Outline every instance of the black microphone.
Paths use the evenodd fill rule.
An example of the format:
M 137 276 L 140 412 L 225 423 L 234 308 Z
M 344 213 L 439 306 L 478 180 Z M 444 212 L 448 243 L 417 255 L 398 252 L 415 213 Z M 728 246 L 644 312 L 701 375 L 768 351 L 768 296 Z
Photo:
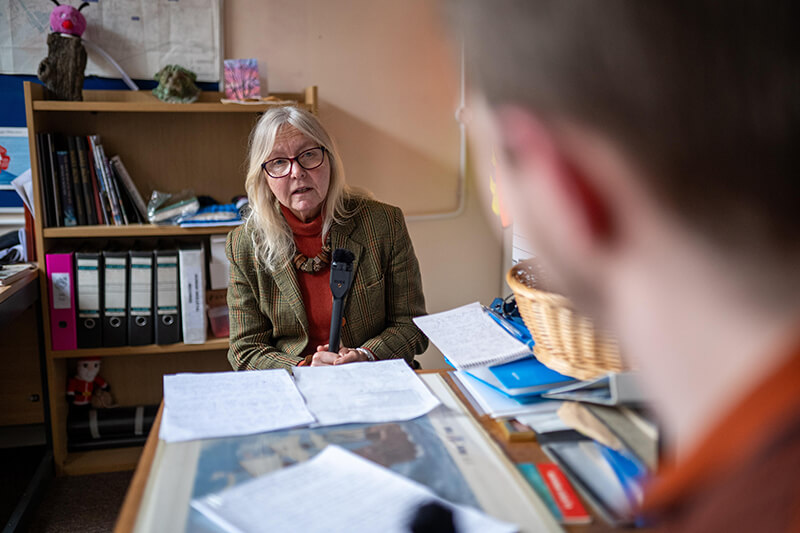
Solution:
M 355 258 L 354 254 L 350 250 L 339 248 L 332 253 L 332 260 L 330 268 L 330 286 L 333 297 L 333 301 L 331 323 L 329 341 L 329 352 L 338 353 L 340 341 L 340 333 L 343 309 L 343 302 L 344 298 L 350 289 L 352 284 L 353 274 L 353 262 Z

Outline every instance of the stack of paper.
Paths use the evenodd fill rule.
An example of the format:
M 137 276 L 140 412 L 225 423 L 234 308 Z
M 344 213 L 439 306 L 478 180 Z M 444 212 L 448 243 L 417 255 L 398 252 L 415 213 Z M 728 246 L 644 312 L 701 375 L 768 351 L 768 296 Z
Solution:
M 287 371 L 278 369 L 255 371 L 193 374 L 189 373 L 164 376 L 164 411 L 159 434 L 160 439 L 170 442 L 249 434 L 307 425 L 315 420 L 309 411 Z
M 440 403 L 402 359 L 378 362 L 368 362 L 326 367 L 299 367 L 294 370 L 295 382 L 310 409 L 320 425 L 333 425 L 349 423 L 372 423 L 409 420 L 424 415 Z
M 521 359 L 532 355 L 530 348 L 512 336 L 486 314 L 478 301 L 474 303 L 443 312 L 414 318 L 415 323 L 446 357 L 449 363 L 459 370 L 505 363 Z
M 440 403 L 402 359 L 377 362 L 359 363 L 336 366 L 299 368 L 295 370 L 295 382 L 283 369 L 258 371 L 168 375 L 164 377 L 164 412 L 159 437 L 169 442 L 251 434 L 312 424 L 331 425 L 350 423 L 373 423 L 409 420 L 426 414 Z
M 204 497 L 192 501 L 192 506 L 224 530 L 235 532 L 262 531 L 293 531 L 314 532 L 347 531 L 351 533 L 370 532 L 407 532 L 417 510 L 422 504 L 437 502 L 452 511 L 454 530 L 464 533 L 510 533 L 518 530 L 515 526 L 494 519 L 474 509 L 445 502 L 433 494 L 428 488 L 362 458 L 337 446 L 330 445 L 312 459 Z

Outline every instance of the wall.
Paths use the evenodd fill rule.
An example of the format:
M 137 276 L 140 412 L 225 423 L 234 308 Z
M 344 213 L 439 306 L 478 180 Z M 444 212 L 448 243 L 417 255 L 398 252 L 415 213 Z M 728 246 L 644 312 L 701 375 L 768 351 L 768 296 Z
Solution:
M 339 143 L 349 183 L 371 190 L 378 199 L 401 207 L 408 216 L 456 209 L 459 148 L 459 132 L 453 115 L 458 103 L 458 71 L 443 43 L 433 14 L 434 1 L 344 0 L 224 0 L 224 53 L 226 58 L 257 58 L 262 76 L 262 93 L 265 82 L 271 92 L 296 91 L 308 85 L 319 85 L 320 115 Z M 466 211 L 456 218 L 442 221 L 409 222 L 409 229 L 421 266 L 429 313 L 477 300 L 487 303 L 500 291 L 501 267 L 501 243 L 491 231 L 499 222 L 485 217 L 476 193 L 477 180 L 470 178 Z M 445 366 L 440 353 L 432 347 L 420 359 L 425 368 Z

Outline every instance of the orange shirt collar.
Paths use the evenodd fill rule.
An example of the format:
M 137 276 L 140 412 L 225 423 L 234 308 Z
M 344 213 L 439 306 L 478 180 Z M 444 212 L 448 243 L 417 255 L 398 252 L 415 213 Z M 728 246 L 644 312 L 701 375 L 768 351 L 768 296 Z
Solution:
M 800 411 L 800 344 L 789 358 L 773 373 L 759 384 L 718 423 L 689 457 L 679 465 L 664 472 L 647 493 L 642 510 L 647 514 L 667 509 L 687 498 L 691 491 L 698 490 L 706 483 L 734 467 L 754 454 L 772 438 L 781 427 Z

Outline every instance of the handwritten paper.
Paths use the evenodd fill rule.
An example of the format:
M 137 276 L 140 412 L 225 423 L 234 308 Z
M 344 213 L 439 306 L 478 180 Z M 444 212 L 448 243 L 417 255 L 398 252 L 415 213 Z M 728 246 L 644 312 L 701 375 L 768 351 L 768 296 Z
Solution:
M 440 403 L 410 368 L 403 359 L 357 363 L 333 366 L 313 367 L 299 367 L 294 370 L 295 382 L 320 425 L 333 425 L 349 423 L 376 423 L 409 420 L 426 414 Z
M 315 422 L 313 417 L 287 371 L 277 369 L 239 372 L 205 373 L 187 373 L 164 376 L 164 412 L 159 434 L 159 438 L 169 442 L 251 434 L 306 425 Z
M 414 514 L 420 505 L 434 501 L 452 510 L 455 530 L 464 533 L 509 533 L 518 530 L 515 526 L 497 520 L 469 507 L 453 505 L 437 497 L 427 488 L 335 445 L 330 445 L 311 459 L 193 501 L 191 505 L 224 530 L 232 532 L 277 531 L 329 532 L 334 531 L 346 531 L 350 533 L 388 532 L 407 533 Z
M 436 346 L 453 366 L 459 370 L 482 366 L 490 366 L 513 361 L 531 355 L 530 348 L 512 336 L 488 316 L 477 301 L 451 310 L 419 317 L 413 319 L 415 323 Z

